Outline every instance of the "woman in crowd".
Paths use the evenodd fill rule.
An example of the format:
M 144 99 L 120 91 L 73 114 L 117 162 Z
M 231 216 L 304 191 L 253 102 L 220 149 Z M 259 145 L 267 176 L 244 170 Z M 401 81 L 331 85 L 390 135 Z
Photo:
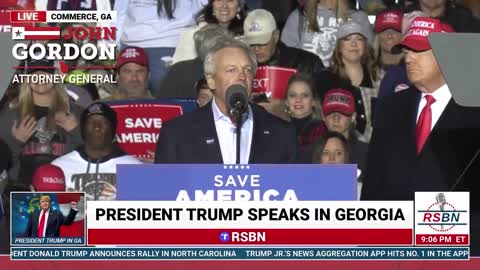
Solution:
M 325 132 L 325 127 L 320 117 L 317 107 L 317 101 L 312 80 L 310 76 L 302 73 L 297 73 L 291 76 L 288 82 L 285 101 L 287 108 L 287 110 L 296 129 L 297 137 L 297 144 L 301 160 L 307 162 L 307 159 L 303 160 L 305 153 L 309 151 L 309 146 L 313 145 L 317 138 Z
M 356 163 L 351 160 L 351 149 L 349 145 L 348 140 L 341 133 L 329 131 L 326 134 L 318 139 L 314 146 L 312 161 L 312 163 L 317 164 L 345 164 Z M 361 170 L 357 168 L 357 176 L 359 180 L 357 183 L 357 199 L 359 199 L 361 193 L 362 183 L 360 179 L 361 175 Z
M 329 164 L 346 164 L 350 163 L 349 152 L 348 144 L 346 139 L 341 133 L 335 132 L 328 132 L 323 136 L 319 137 L 314 146 L 313 157 L 312 163 Z
M 354 21 L 348 21 L 340 26 L 339 30 L 337 33 L 337 42 L 334 49 L 331 66 L 332 73 L 339 75 L 343 79 L 349 80 L 353 86 L 360 87 L 368 87 L 372 88 L 380 79 L 378 67 L 375 62 L 374 54 L 372 46 L 368 43 L 368 30 Z
M 172 64 L 182 61 L 193 59 L 197 57 L 197 54 L 195 49 L 193 36 L 196 31 L 208 24 L 217 24 L 228 29 L 233 35 L 238 36 L 243 34 L 243 23 L 247 15 L 247 8 L 245 0 L 209 0 L 207 5 L 196 15 L 196 19 L 197 25 L 188 29 L 181 35 L 180 40 L 173 56 Z
M 403 33 L 407 31 L 408 27 L 413 19 L 418 16 L 424 16 L 422 12 L 416 11 L 404 15 L 402 11 L 388 10 L 378 14 L 375 24 L 375 32 L 377 32 L 377 36 L 374 43 L 378 65 L 384 72 L 384 73 L 378 92 L 378 98 L 391 95 L 395 93 L 409 88 L 411 84 L 407 77 L 406 66 L 403 58 L 403 54 L 392 54 L 391 50 L 396 44 L 400 43 L 403 37 Z M 394 12 L 402 16 L 401 22 L 397 22 L 397 17 Z
M 0 136 L 9 146 L 12 151 L 12 168 L 10 172 L 10 179 L 17 180 L 27 185 L 31 184 L 33 174 L 37 167 L 50 162 L 54 159 L 71 151 L 81 143 L 78 121 L 81 108 L 71 103 L 63 85 L 56 83 L 43 83 L 23 82 L 20 86 L 19 98 L 12 102 L 12 106 L 4 108 L 0 114 L 0 123 L 5 126 L 0 131 Z M 35 69 L 31 68 L 26 71 L 33 76 L 40 76 L 47 77 L 52 75 L 54 69 L 48 69 L 42 70 L 41 67 L 49 66 L 53 67 L 53 61 L 40 61 L 29 62 L 29 67 L 39 67 Z
M 354 20 L 368 30 L 368 39 L 372 38 L 371 28 L 367 14 L 362 11 L 353 11 L 349 9 L 347 0 L 307 0 L 304 7 L 293 11 L 288 18 L 282 33 L 281 40 L 288 46 L 300 48 L 310 51 L 318 55 L 322 59 L 324 66 L 329 66 L 330 62 L 337 39 L 336 34 L 341 23 L 350 19 Z
M 393 47 L 401 42 L 403 37 L 402 30 L 403 13 L 398 10 L 387 10 L 378 14 L 375 21 L 374 30 L 376 34 L 374 41 L 375 56 L 378 66 L 384 70 L 391 66 L 395 66 L 399 64 L 402 57 L 402 54 L 392 54 L 391 50 Z
M 130 46 L 134 46 L 144 48 L 147 54 L 149 64 L 150 78 L 149 88 L 153 91 L 159 89 L 160 83 L 167 70 L 167 66 L 166 61 L 173 56 L 176 47 L 181 33 L 190 26 L 194 24 L 194 14 L 202 8 L 207 0 L 153 0 L 145 1 L 125 0 L 123 1 L 116 1 L 115 6 L 117 13 L 117 43 L 123 47 Z
M 362 101 L 365 112 L 366 127 L 364 132 L 362 133 L 361 140 L 367 142 L 370 140 L 372 129 L 371 123 L 372 121 L 372 104 L 378 95 L 378 89 L 383 73 L 378 67 L 375 60 L 372 46 L 368 42 L 368 30 L 356 22 L 352 20 L 341 25 L 337 34 L 338 39 L 335 47 L 332 59 L 331 72 L 342 79 L 350 82 L 355 87 L 359 88 L 362 97 Z

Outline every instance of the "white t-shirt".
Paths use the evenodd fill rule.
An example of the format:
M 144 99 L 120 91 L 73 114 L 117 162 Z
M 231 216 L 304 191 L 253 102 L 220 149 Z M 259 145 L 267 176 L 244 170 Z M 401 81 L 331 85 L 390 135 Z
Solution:
M 205 0 L 176 0 L 175 9 L 173 15 L 174 19 L 170 19 L 163 13 L 159 16 L 157 12 L 157 0 L 117 0 L 114 8 L 117 12 L 117 43 L 123 43 L 130 46 L 136 46 L 144 48 L 153 48 L 158 47 L 173 48 L 177 46 L 180 34 L 188 27 L 195 24 L 194 15 L 209 1 Z
M 75 191 L 86 192 L 87 199 L 94 200 L 116 200 L 116 164 L 142 164 L 141 161 L 131 156 L 125 155 L 111 158 L 101 163 L 89 162 L 82 157 L 77 150 L 76 150 L 54 160 L 51 164 L 58 166 L 63 170 L 65 177 L 65 181 L 66 191 Z

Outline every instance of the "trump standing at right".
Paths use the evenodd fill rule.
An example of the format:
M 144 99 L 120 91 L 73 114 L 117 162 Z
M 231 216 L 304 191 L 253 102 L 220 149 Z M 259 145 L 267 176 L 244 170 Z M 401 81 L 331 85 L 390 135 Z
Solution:
M 479 122 L 478 110 L 460 106 L 452 99 L 452 95 L 433 53 L 427 37 L 431 32 L 453 32 L 450 27 L 433 18 L 417 17 L 412 22 L 401 44 L 393 49 L 403 49 L 409 81 L 415 86 L 381 99 L 377 108 L 372 139 L 370 144 L 361 198 L 365 200 L 413 200 L 415 191 L 449 191 L 455 186 L 459 177 L 479 147 L 480 138 L 478 134 Z

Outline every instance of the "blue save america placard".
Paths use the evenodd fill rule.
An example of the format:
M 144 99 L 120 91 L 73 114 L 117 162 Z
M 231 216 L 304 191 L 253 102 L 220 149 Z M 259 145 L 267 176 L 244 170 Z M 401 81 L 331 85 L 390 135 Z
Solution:
M 357 192 L 356 165 L 320 165 L 316 164 L 300 165 L 275 165 L 271 164 L 263 165 L 246 165 L 168 164 L 158 164 L 154 165 L 117 165 L 117 200 L 157 200 L 180 201 L 238 201 L 242 200 L 259 201 L 290 200 L 355 200 Z

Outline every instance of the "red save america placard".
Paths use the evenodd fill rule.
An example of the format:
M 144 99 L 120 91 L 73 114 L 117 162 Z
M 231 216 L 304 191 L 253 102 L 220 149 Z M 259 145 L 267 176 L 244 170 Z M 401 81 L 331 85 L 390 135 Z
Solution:
M 141 102 L 134 103 L 126 101 L 125 103 L 108 104 L 117 112 L 117 128 L 116 139 L 120 146 L 126 153 L 142 158 L 153 158 L 146 150 L 155 152 L 158 136 L 163 123 L 183 114 L 183 109 L 181 105 L 169 104 L 160 104 L 148 102 L 143 103 Z
M 262 66 L 257 69 L 256 76 L 254 80 L 253 93 L 265 93 L 269 98 L 278 99 L 284 99 L 287 85 L 289 78 L 298 71 L 296 69 L 286 68 L 274 66 Z

